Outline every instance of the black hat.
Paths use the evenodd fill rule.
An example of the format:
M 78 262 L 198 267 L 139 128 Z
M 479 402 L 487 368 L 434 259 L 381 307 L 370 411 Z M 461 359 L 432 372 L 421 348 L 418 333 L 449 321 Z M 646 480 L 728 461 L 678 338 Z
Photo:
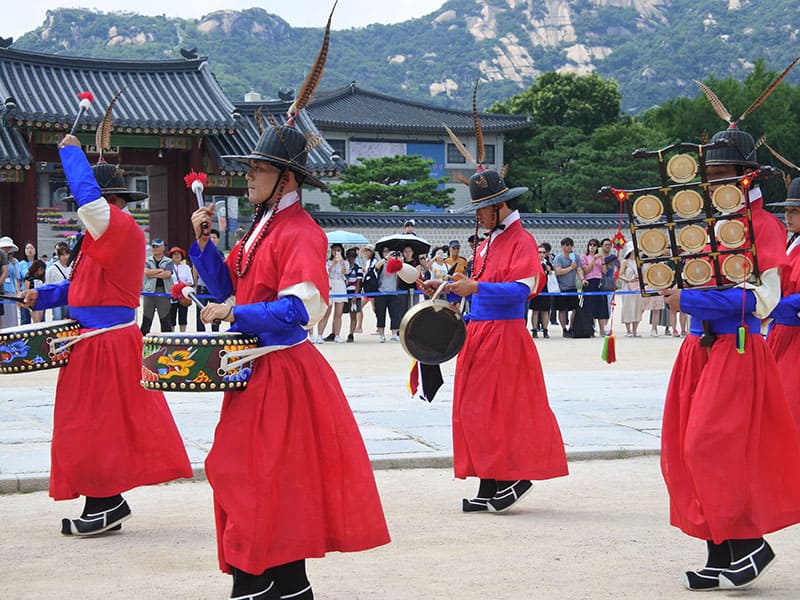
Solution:
M 115 195 L 128 202 L 142 201 L 149 196 L 145 193 L 128 189 L 125 183 L 123 175 L 121 171 L 118 167 L 105 162 L 102 162 L 92 166 L 92 171 L 104 197 Z M 63 198 L 68 201 L 74 199 L 72 195 Z
M 284 125 L 270 126 L 265 129 L 259 138 L 254 149 L 248 155 L 226 155 L 221 158 L 229 159 L 248 164 L 250 160 L 265 161 L 280 169 L 286 168 L 303 177 L 305 183 L 321 189 L 327 189 L 327 185 L 314 176 L 306 167 L 308 152 L 306 148 L 308 139 L 294 126 L 294 121 L 290 122 Z
M 759 168 L 760 164 L 757 159 L 757 151 L 753 136 L 737 128 L 735 124 L 725 130 L 715 133 L 711 140 L 711 143 L 726 139 L 730 145 L 708 150 L 706 157 L 706 166 L 730 165 L 755 168 Z
M 247 164 L 252 160 L 265 161 L 280 169 L 288 169 L 303 178 L 305 183 L 321 189 L 327 189 L 327 185 L 312 175 L 306 166 L 309 149 L 318 144 L 318 139 L 306 139 L 305 135 L 294 126 L 299 113 L 309 102 L 321 79 L 327 57 L 329 45 L 332 10 L 327 21 L 323 42 L 314 64 L 309 72 L 288 112 L 289 119 L 283 126 L 271 119 L 270 126 L 264 128 L 253 150 L 247 155 L 226 155 L 222 157 Z
M 500 174 L 496 170 L 485 169 L 479 166 L 478 171 L 470 177 L 469 182 L 470 193 L 472 200 L 470 204 L 456 212 L 469 212 L 511 200 L 528 191 L 527 187 L 508 188 Z
M 794 178 L 792 181 L 788 189 L 785 201 L 776 203 L 767 204 L 767 206 L 792 207 L 800 207 L 800 178 Z

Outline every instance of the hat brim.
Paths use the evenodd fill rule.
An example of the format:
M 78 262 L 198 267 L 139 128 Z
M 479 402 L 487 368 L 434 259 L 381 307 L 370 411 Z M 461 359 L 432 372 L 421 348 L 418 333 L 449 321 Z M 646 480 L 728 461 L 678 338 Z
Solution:
M 788 199 L 782 202 L 765 204 L 765 206 L 772 207 L 772 206 L 777 207 L 800 207 L 800 199 Z
M 760 163 L 754 161 L 734 160 L 716 159 L 714 160 L 708 160 L 704 163 L 706 167 L 711 166 L 725 166 L 729 165 L 745 167 L 749 167 L 755 169 L 762 167 Z
M 455 211 L 457 213 L 463 213 L 472 212 L 482 208 L 508 201 L 518 197 L 527 192 L 529 188 L 525 187 L 517 187 L 513 188 L 507 189 L 501 193 L 492 197 L 472 202 L 469 205 Z
M 247 155 L 225 155 L 221 156 L 222 159 L 235 161 L 249 166 L 249 161 L 254 160 L 267 162 L 278 168 L 287 168 L 304 177 L 304 183 L 323 190 L 327 190 L 328 186 L 323 182 L 312 174 L 307 168 L 297 163 L 279 157 L 252 153 Z

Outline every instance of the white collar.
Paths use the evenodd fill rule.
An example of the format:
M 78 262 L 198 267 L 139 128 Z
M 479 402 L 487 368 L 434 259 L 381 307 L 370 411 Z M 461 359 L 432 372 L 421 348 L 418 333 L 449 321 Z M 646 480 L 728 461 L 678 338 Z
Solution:
M 245 251 L 249 252 L 256 239 L 268 220 L 272 215 L 274 211 L 274 205 L 264 214 L 256 226 L 252 234 L 247 241 L 245 245 Z M 278 204 L 278 212 L 284 210 L 300 201 L 300 197 L 296 190 L 294 190 L 282 196 Z
M 521 218 L 518 210 L 514 210 L 501 222 L 502 228 L 495 229 L 491 234 L 488 242 L 482 249 L 480 255 L 485 257 L 486 249 L 495 239 L 497 237 L 506 231 L 508 227 Z

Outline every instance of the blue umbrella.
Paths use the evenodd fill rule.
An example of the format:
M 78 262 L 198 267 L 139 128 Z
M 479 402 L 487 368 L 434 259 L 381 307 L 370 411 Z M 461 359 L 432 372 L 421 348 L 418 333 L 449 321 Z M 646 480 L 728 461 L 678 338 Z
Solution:
M 364 244 L 369 243 L 369 239 L 358 233 L 351 232 L 340 230 L 327 233 L 329 245 L 338 243 L 343 245 Z

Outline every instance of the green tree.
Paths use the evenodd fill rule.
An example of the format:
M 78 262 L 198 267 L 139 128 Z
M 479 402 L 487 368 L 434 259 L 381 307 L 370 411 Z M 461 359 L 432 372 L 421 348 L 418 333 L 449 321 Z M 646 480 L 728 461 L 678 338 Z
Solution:
M 510 114 L 526 114 L 531 116 L 535 124 L 541 126 L 559 126 L 576 128 L 587 134 L 599 127 L 616 121 L 620 115 L 621 96 L 616 82 L 612 80 L 604 80 L 595 74 L 582 76 L 549 72 L 539 77 L 533 86 L 503 102 L 495 103 L 489 111 Z
M 431 176 L 432 159 L 425 159 L 417 155 L 403 156 L 399 155 L 392 157 L 370 158 L 358 158 L 361 164 L 349 166 L 342 176 L 342 183 L 330 186 L 331 203 L 343 211 L 373 211 L 404 210 L 406 206 L 412 203 L 420 203 L 442 208 L 452 205 L 454 188 L 439 188 L 447 181 L 446 177 L 435 179 Z

